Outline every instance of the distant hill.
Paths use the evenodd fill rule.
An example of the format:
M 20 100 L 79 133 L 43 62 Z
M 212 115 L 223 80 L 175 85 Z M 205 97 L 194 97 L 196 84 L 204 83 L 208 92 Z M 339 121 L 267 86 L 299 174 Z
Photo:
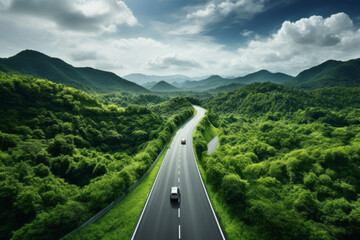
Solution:
M 151 75 L 147 75 L 139 73 L 135 73 L 124 76 L 123 77 L 123 78 L 136 83 L 142 85 L 146 83 L 156 81 L 154 82 L 165 81 L 169 83 L 175 83 L 173 82 L 179 83 L 183 82 L 187 80 L 198 80 L 203 78 L 194 78 L 183 75 L 171 75 L 165 76 Z
M 272 73 L 266 70 L 260 70 L 260 71 L 246 75 L 247 76 L 239 77 L 234 79 L 233 78 L 231 82 L 238 83 L 248 84 L 256 82 L 270 82 L 280 84 L 285 81 L 292 79 L 293 77 L 283 73 Z
M 215 112 L 247 114 L 254 115 L 262 115 L 267 112 L 280 112 L 285 114 L 309 107 L 334 108 L 343 108 L 350 106 L 358 108 L 360 105 L 360 87 L 343 87 L 321 88 L 312 91 L 306 90 L 300 90 L 283 86 L 269 82 L 263 83 L 252 83 L 235 90 L 223 92 L 218 94 L 211 99 L 204 105 L 207 109 Z
M 240 88 L 244 86 L 245 86 L 245 84 L 239 83 L 230 83 L 230 84 L 215 88 L 216 89 L 211 89 L 208 91 L 215 92 L 219 92 L 228 91 Z
M 155 86 L 158 82 L 154 81 L 150 82 L 147 82 L 141 85 L 142 86 L 146 88 L 146 89 L 150 89 Z
M 70 87 L 80 89 L 89 92 L 108 92 L 125 91 L 146 93 L 148 90 L 134 83 L 124 79 L 111 72 L 103 71 L 87 67 L 85 68 L 77 68 L 57 58 L 53 58 L 39 52 L 31 50 L 25 50 L 10 58 L 0 59 L 0 70 L 6 72 L 13 72 L 31 75 L 40 78 L 45 78 L 56 83 L 60 83 Z
M 286 86 L 304 89 L 313 89 L 318 88 L 339 86 L 350 87 L 360 87 L 360 59 L 356 59 L 345 62 L 330 60 L 302 72 L 292 80 L 282 83 Z
M 175 87 L 168 83 L 164 81 L 161 81 L 159 82 L 150 89 L 153 91 L 160 91 L 164 92 L 175 91 L 179 91 L 180 89 L 176 87 Z
M 231 79 L 220 77 L 222 76 L 214 75 L 203 80 L 197 81 L 186 81 L 180 86 L 183 88 L 196 90 L 200 91 L 211 90 L 217 91 L 215 89 L 222 87 L 227 88 L 224 86 L 229 86 L 227 90 L 231 90 L 231 88 L 236 86 L 235 84 L 248 84 L 256 82 L 272 82 L 278 84 L 293 78 L 294 77 L 281 73 L 272 73 L 266 70 L 263 70 L 241 77 Z M 229 85 L 233 84 L 235 85 Z
M 200 91 L 203 91 L 215 88 L 229 84 L 228 83 L 228 79 L 222 78 L 223 77 L 216 75 L 214 75 L 199 81 L 186 81 L 181 84 L 182 88 Z

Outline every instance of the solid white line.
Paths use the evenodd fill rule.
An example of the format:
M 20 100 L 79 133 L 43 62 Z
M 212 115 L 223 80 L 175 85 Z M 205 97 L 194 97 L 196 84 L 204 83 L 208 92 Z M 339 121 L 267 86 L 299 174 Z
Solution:
M 193 158 L 195 162 L 196 167 L 201 181 L 202 185 L 208 201 L 212 211 L 214 217 L 216 221 L 218 227 L 222 237 L 222 239 L 226 240 L 225 239 L 225 238 L 219 223 L 214 210 L 213 208 L 207 192 L 203 181 L 197 164 L 194 152 L 194 148 L 191 148 L 193 153 Z M 191 145 L 193 146 L 192 141 L 192 137 L 190 140 Z M 194 130 L 195 132 L 195 129 Z M 193 135 L 193 132 L 192 133 Z
M 178 218 L 180 218 L 180 208 L 178 208 Z
M 140 223 L 142 219 L 144 213 L 147 206 L 152 193 L 157 181 L 161 171 L 164 165 L 165 158 L 167 154 L 164 157 L 163 161 L 157 174 L 157 175 L 153 184 L 150 192 L 147 199 L 140 216 L 135 229 L 131 238 L 131 240 L 133 240 L 135 236 L 138 229 Z
M 179 239 L 181 239 L 181 228 L 179 224 Z

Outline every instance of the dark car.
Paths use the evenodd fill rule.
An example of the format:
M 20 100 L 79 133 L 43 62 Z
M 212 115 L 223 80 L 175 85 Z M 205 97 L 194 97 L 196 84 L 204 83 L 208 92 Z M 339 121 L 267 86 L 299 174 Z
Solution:
M 180 198 L 180 188 L 178 187 L 171 187 L 170 196 L 170 200 L 178 200 L 179 202 Z
M 185 145 L 186 144 L 186 140 L 184 139 L 182 139 L 181 142 L 182 145 Z

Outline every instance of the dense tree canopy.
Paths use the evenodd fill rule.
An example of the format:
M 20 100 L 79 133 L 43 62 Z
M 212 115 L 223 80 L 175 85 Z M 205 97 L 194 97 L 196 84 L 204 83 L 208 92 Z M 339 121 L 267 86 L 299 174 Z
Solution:
M 114 105 L 103 105 L 96 98 L 84 92 L 48 81 L 27 76 L 0 73 L 0 220 L 1 224 L 0 235 L 2 239 L 57 239 L 65 235 L 122 194 L 126 189 L 143 175 L 169 140 L 175 129 L 193 115 L 193 109 L 190 103 L 185 99 L 170 100 L 168 104 L 176 110 L 167 115 L 162 115 L 142 106 L 128 105 L 124 108 Z
M 241 221 L 251 229 L 256 228 L 256 239 L 357 239 L 360 234 L 359 222 L 360 182 L 360 88 L 327 88 L 310 91 L 299 91 L 268 83 L 255 83 L 237 90 L 220 94 L 205 104 L 211 110 L 201 122 L 194 137 L 194 143 L 197 154 L 205 171 L 207 181 L 219 195 L 225 205 L 229 207 L 231 216 Z M 220 128 L 219 146 L 211 156 L 206 153 L 207 136 L 213 129 L 212 123 Z

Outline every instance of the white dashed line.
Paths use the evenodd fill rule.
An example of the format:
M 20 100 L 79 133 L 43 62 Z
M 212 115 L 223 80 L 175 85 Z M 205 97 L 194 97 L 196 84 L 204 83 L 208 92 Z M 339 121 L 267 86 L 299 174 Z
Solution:
M 178 208 L 178 218 L 180 218 L 180 208 Z
M 181 228 L 179 224 L 179 239 L 181 239 Z
M 180 183 L 180 178 L 178 178 L 178 183 Z

